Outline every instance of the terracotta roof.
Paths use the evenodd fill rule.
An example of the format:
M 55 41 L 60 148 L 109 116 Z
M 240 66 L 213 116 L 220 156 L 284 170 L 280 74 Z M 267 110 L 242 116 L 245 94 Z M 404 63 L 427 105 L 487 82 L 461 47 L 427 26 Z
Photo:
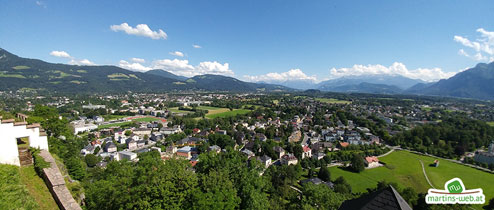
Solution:
M 303 149 L 304 152 L 308 152 L 312 150 L 307 146 L 304 146 Z
M 342 147 L 346 147 L 350 144 L 347 142 L 340 142 L 340 146 Z
M 375 156 L 368 156 L 370 157 L 365 157 L 365 160 L 369 163 L 375 162 L 379 162 L 378 158 Z

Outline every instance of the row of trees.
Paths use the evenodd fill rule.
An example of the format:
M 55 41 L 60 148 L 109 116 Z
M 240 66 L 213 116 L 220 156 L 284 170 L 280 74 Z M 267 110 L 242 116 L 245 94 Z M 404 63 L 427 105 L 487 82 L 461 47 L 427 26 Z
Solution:
M 394 145 L 400 145 L 406 148 L 410 148 L 414 150 L 448 158 L 453 158 L 462 155 L 466 152 L 475 150 L 483 146 L 487 146 L 494 138 L 494 128 L 482 121 L 474 120 L 463 117 L 450 117 L 435 125 L 433 124 L 428 124 L 416 127 L 414 129 L 397 134 L 388 142 Z

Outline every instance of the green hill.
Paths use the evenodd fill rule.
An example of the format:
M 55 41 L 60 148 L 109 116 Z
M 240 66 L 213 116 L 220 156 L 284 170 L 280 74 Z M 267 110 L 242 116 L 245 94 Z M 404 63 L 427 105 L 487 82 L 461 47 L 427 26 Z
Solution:
M 35 59 L 22 58 L 0 48 L 0 90 L 30 90 L 45 91 L 63 93 L 116 93 L 128 91 L 141 92 L 155 92 L 189 90 L 227 91 L 239 92 L 290 90 L 287 88 L 279 85 L 259 84 L 244 82 L 234 78 L 216 75 L 201 75 L 185 81 L 186 77 L 181 77 L 162 70 L 154 70 L 148 73 L 137 72 L 131 71 L 114 66 L 84 66 L 60 64 L 54 64 Z

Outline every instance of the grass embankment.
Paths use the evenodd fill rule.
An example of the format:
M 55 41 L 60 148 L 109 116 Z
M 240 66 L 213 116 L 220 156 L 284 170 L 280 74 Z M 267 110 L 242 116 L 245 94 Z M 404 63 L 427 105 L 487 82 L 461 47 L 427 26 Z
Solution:
M 58 207 L 50 192 L 42 178 L 37 175 L 34 166 L 28 166 L 20 168 L 20 178 L 22 183 L 26 186 L 29 193 L 34 199 L 41 209 L 58 209 Z
M 33 197 L 28 189 L 21 179 L 21 173 L 20 168 L 16 166 L 0 164 L 0 209 L 40 209 L 40 206 L 36 203 L 36 199 Z M 57 209 L 58 207 L 54 208 Z
M 433 186 L 438 189 L 443 189 L 445 182 L 453 178 L 457 177 L 461 179 L 467 189 L 482 188 L 487 202 L 494 197 L 494 187 L 492 187 L 492 180 L 494 180 L 494 174 L 489 173 L 466 166 L 440 159 L 439 167 L 428 166 L 436 159 L 431 157 L 419 155 L 404 151 L 396 151 L 380 159 L 380 161 L 386 163 L 388 167 L 382 167 L 366 170 L 360 173 L 351 172 L 341 168 L 335 167 L 330 167 L 331 175 L 334 179 L 342 175 L 351 185 L 354 192 L 366 192 L 366 188 L 372 188 L 376 187 L 378 181 L 385 180 L 389 182 L 396 182 L 402 187 L 412 187 L 418 192 L 426 192 L 430 187 L 425 178 L 419 160 L 423 161 L 426 173 Z M 474 207 L 480 209 L 482 205 L 474 205 Z
M 351 102 L 351 101 L 335 99 L 333 98 L 316 98 L 314 99 L 320 102 L 332 104 L 350 104 Z

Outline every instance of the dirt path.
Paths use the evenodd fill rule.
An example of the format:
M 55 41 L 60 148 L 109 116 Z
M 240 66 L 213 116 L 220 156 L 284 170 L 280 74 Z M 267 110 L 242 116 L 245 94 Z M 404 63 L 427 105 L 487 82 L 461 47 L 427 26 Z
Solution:
M 431 187 L 435 189 L 434 187 L 431 183 L 426 173 L 424 165 L 422 161 L 423 160 L 419 160 L 420 163 L 422 167 L 423 173 L 428 183 Z

